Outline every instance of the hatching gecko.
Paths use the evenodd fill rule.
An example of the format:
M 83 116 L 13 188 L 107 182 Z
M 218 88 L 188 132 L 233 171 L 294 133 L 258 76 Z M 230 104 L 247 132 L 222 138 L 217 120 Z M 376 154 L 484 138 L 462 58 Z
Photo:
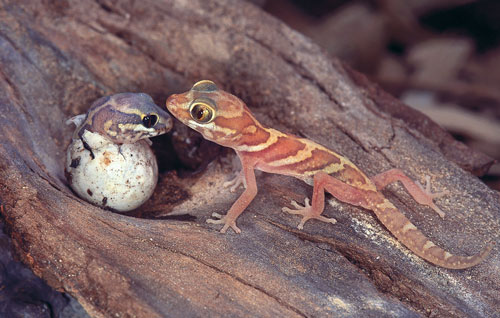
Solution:
M 432 263 L 446 268 L 461 269 L 476 265 L 488 255 L 492 248 L 492 243 L 474 256 L 460 256 L 449 253 L 433 243 L 379 191 L 392 182 L 400 181 L 416 201 L 431 208 L 443 218 L 445 214 L 434 204 L 433 199 L 446 194 L 448 192 L 431 193 L 428 176 L 425 188 L 414 182 L 399 169 L 392 169 L 369 178 L 348 159 L 310 140 L 265 127 L 258 122 L 242 100 L 231 94 L 217 88 L 213 81 L 204 80 L 196 83 L 188 92 L 171 95 L 167 100 L 166 105 L 169 111 L 183 123 L 202 134 L 204 138 L 235 150 L 241 161 L 242 169 L 238 176 L 226 185 L 232 185 L 232 190 L 243 183 L 246 189 L 230 208 L 226 215 L 212 214 L 216 219 L 208 219 L 208 223 L 223 224 L 222 233 L 231 227 L 237 234 L 242 231 L 236 226 L 236 220 L 257 194 L 257 187 L 254 168 L 266 172 L 291 176 L 300 179 L 313 186 L 312 205 L 306 197 L 304 207 L 292 200 L 293 209 L 284 206 L 283 211 L 303 216 L 297 228 L 302 229 L 306 220 L 315 219 L 334 224 L 337 220 L 321 215 L 324 209 L 324 192 L 327 191 L 340 201 L 372 210 L 384 226 L 402 243 L 419 256 Z

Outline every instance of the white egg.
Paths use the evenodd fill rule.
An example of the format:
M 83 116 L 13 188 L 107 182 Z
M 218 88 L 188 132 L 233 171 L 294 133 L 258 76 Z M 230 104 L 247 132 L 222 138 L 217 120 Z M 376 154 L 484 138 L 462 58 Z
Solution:
M 120 211 L 128 211 L 140 207 L 152 194 L 158 181 L 158 168 L 156 159 L 149 145 L 149 139 L 144 139 L 134 143 L 118 145 L 113 143 L 96 133 L 85 131 L 83 137 L 95 156 L 92 160 L 91 152 L 85 148 L 81 139 L 73 139 L 67 150 L 66 175 L 71 188 L 82 198 L 96 205 Z

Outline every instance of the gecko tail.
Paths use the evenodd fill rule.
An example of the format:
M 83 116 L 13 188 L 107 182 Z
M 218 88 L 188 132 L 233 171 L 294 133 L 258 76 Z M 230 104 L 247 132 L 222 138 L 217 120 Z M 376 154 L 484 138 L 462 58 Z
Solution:
M 465 257 L 466 261 L 468 261 L 470 265 L 465 267 L 457 267 L 457 269 L 467 268 L 478 264 L 481 262 L 488 256 L 495 245 L 495 243 L 493 242 L 489 242 L 480 252 L 475 255 L 471 256 Z
M 474 255 L 470 256 L 464 256 L 454 255 L 444 251 L 444 254 L 452 256 L 448 259 L 440 262 L 435 262 L 435 264 L 445 268 L 454 269 L 464 269 L 472 267 L 480 263 L 489 255 L 491 251 L 494 246 L 494 243 L 490 242 L 478 253 Z
M 402 243 L 417 255 L 429 262 L 442 267 L 450 269 L 465 269 L 476 265 L 483 261 L 489 254 L 494 246 L 494 243 L 490 243 L 477 254 L 470 256 L 462 256 L 452 254 L 437 246 L 428 238 L 388 200 L 384 198 L 384 202 L 376 206 L 373 210 L 378 218 L 389 231 Z

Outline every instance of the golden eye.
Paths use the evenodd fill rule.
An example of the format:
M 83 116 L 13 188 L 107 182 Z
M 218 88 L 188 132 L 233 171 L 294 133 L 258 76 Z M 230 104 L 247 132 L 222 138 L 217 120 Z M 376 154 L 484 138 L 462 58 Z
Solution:
M 191 104 L 190 109 L 190 114 L 191 116 L 196 122 L 204 124 L 208 123 L 214 119 L 215 115 L 215 108 L 207 102 L 203 101 L 198 101 L 196 100 Z
M 210 92 L 217 91 L 217 87 L 215 83 L 209 80 L 203 80 L 199 81 L 193 85 L 192 90 L 206 92 Z

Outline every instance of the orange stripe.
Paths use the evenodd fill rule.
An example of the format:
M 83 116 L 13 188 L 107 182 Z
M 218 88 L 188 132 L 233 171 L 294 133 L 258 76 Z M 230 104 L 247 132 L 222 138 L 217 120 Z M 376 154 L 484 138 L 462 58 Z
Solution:
M 214 121 L 217 126 L 229 129 L 235 131 L 235 135 L 238 134 L 242 134 L 238 141 L 238 145 L 253 146 L 258 145 L 266 143 L 270 136 L 270 133 L 265 130 L 249 113 L 245 112 L 239 117 L 227 118 L 222 116 L 218 116 Z M 246 130 L 244 129 L 251 126 L 255 126 L 256 128 L 255 132 L 251 133 L 241 133 Z
M 217 126 L 237 131 L 239 132 L 248 126 L 253 125 L 258 125 L 258 124 L 249 114 L 245 113 L 244 112 L 241 116 L 235 117 L 225 117 L 221 115 L 217 116 L 214 121 L 214 122 Z
M 277 171 L 294 171 L 295 173 L 302 174 L 306 172 L 314 171 L 318 171 L 334 163 L 337 164 L 341 163 L 340 158 L 327 151 L 319 149 L 314 149 L 309 157 L 299 162 L 291 164 L 275 167 Z
M 262 128 L 257 126 L 257 130 L 253 133 L 243 134 L 242 135 L 239 141 L 239 145 L 250 146 L 256 146 L 261 144 L 265 144 L 271 136 L 269 132 Z
M 258 157 L 261 160 L 266 163 L 270 163 L 274 161 L 283 159 L 295 156 L 300 150 L 304 149 L 306 145 L 302 142 L 294 138 L 286 137 L 282 136 L 278 137 L 277 141 L 268 146 L 268 147 L 256 152 L 242 152 L 246 155 Z

